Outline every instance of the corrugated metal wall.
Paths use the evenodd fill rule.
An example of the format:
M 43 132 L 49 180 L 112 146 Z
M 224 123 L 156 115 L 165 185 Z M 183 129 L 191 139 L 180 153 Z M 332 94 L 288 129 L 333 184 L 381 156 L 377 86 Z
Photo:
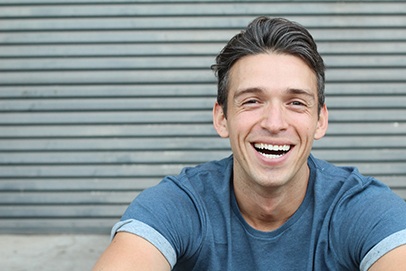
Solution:
M 299 22 L 308 27 L 316 39 L 328 66 L 326 93 L 331 118 L 328 136 L 316 144 L 314 151 L 316 155 L 341 165 L 357 165 L 363 173 L 374 175 L 386 182 L 400 195 L 406 197 L 406 3 L 382 1 L 359 2 L 311 1 L 191 1 L 16 0 L 1 0 L 0 8 L 0 232 L 107 232 L 129 203 L 141 190 L 158 182 L 165 174 L 175 174 L 184 166 L 224 157 L 230 153 L 227 140 L 219 139 L 211 125 L 211 111 L 216 91 L 215 79 L 209 67 L 227 40 L 258 15 L 282 16 Z

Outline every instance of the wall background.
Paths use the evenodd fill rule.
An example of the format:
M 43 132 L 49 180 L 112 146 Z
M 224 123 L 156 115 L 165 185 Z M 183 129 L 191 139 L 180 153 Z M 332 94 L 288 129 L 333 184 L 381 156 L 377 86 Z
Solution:
M 215 100 L 216 87 L 215 78 L 209 67 L 226 42 L 256 16 L 263 15 L 285 17 L 305 25 L 315 37 L 328 68 L 326 90 L 330 116 L 328 136 L 315 144 L 314 155 L 340 165 L 357 165 L 362 173 L 375 176 L 390 185 L 396 193 L 406 199 L 406 3 L 402 1 L 169 1 L 39 0 L 0 0 L 0 233 L 107 233 L 134 197 L 142 190 L 159 182 L 164 175 L 177 174 L 182 167 L 230 155 L 228 141 L 218 138 L 211 124 L 211 108 Z

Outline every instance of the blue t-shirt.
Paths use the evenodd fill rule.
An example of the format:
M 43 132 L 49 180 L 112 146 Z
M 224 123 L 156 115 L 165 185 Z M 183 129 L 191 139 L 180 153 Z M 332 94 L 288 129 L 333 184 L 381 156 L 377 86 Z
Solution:
M 310 156 L 308 162 L 310 173 L 308 188 L 303 202 L 291 218 L 279 228 L 270 232 L 259 231 L 251 227 L 244 219 L 241 214 L 233 192 L 232 180 L 233 157 L 211 162 L 190 168 L 185 168 L 179 175 L 164 178 L 161 183 L 142 192 L 130 205 L 119 222 L 113 227 L 112 236 L 118 231 L 124 231 L 136 234 L 146 239 L 157 247 L 164 255 L 174 270 L 230 270 L 234 271 L 245 270 L 290 270 L 367 270 L 377 259 L 390 250 L 406 243 L 406 203 L 392 192 L 387 186 L 371 177 L 364 177 L 354 168 L 340 168 Z

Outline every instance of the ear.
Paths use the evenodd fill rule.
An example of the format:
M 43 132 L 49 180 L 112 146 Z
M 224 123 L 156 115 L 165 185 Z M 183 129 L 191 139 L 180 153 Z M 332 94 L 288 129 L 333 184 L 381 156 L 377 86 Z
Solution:
M 228 130 L 227 121 L 225 114 L 224 114 L 222 106 L 220 105 L 216 102 L 213 108 L 213 124 L 215 129 L 220 136 L 220 137 L 224 138 L 228 138 L 229 134 Z
M 321 110 L 320 113 L 317 125 L 316 131 L 314 135 L 314 139 L 316 140 L 320 139 L 326 134 L 328 126 L 328 112 L 327 107 L 328 106 L 324 105 Z

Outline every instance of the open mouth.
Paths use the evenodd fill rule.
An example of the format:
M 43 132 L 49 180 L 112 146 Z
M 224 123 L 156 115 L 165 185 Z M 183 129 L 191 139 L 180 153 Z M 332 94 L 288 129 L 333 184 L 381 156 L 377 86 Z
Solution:
M 267 158 L 274 159 L 281 157 L 290 151 L 291 147 L 291 145 L 275 145 L 259 143 L 254 143 L 254 147 L 258 153 L 259 152 L 262 155 Z

